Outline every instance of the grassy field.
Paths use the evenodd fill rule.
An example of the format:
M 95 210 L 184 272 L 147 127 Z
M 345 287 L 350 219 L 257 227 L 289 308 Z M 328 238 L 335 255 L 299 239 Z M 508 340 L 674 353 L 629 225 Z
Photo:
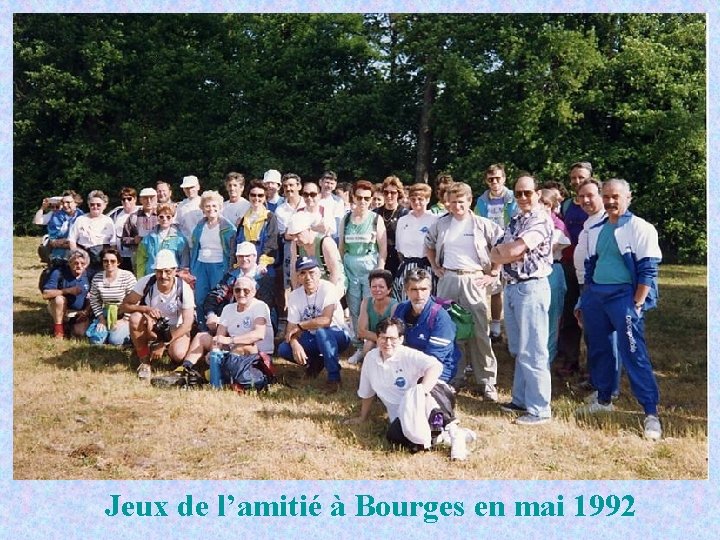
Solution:
M 159 390 L 138 382 L 128 349 L 98 347 L 73 339 L 61 341 L 51 339 L 49 317 L 36 286 L 41 267 L 35 252 L 38 238 L 14 239 L 14 479 L 707 479 L 707 336 L 706 267 L 666 266 L 661 267 L 661 304 L 647 317 L 648 341 L 661 391 L 660 413 L 665 437 L 655 444 L 640 437 L 643 416 L 624 379 L 615 414 L 602 418 L 575 418 L 574 411 L 584 397 L 572 383 L 553 383 L 553 423 L 535 427 L 515 427 L 510 416 L 464 392 L 457 398 L 460 421 L 479 435 L 467 462 L 449 462 L 448 449 L 415 454 L 391 450 L 384 438 L 386 421 L 379 403 L 372 421 L 361 426 L 343 426 L 338 420 L 357 413 L 359 402 L 356 392 L 359 372 L 356 366 L 343 366 L 343 391 L 330 397 L 322 394 L 321 380 L 309 385 L 300 380 L 299 368 L 278 359 L 278 373 L 290 386 L 274 385 L 268 394 L 240 396 L 232 392 Z M 513 364 L 505 348 L 497 347 L 501 401 L 509 398 Z

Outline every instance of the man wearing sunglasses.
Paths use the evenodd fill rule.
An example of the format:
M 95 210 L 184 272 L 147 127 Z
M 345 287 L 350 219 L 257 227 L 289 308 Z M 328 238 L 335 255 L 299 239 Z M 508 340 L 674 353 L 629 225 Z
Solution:
M 166 248 L 158 252 L 155 262 L 154 273 L 139 279 L 133 289 L 124 299 L 119 309 L 119 314 L 130 313 L 130 335 L 136 355 L 140 361 L 138 376 L 141 380 L 149 380 L 151 376 L 151 362 L 160 360 L 166 351 L 172 361 L 180 363 L 187 353 L 190 342 L 190 333 L 194 319 L 195 305 L 193 291 L 189 285 L 177 276 L 178 264 L 174 253 Z M 163 318 L 169 326 L 169 340 L 163 340 L 157 333 L 157 322 Z
M 526 173 L 522 173 L 515 184 L 514 193 L 520 212 L 512 219 L 500 241 L 490 252 L 493 263 L 503 265 L 503 273 L 506 283 L 504 295 L 505 324 L 510 355 L 516 358 L 511 401 L 500 406 L 503 411 L 521 414 L 515 421 L 517 425 L 538 425 L 550 421 L 551 380 L 548 349 L 550 288 L 547 277 L 552 271 L 552 237 L 554 225 L 550 216 L 539 202 L 538 186 L 535 178 Z
M 221 349 L 224 353 L 221 368 L 223 382 L 227 384 L 231 382 L 233 364 L 249 356 L 255 359 L 262 353 L 272 354 L 274 347 L 274 338 L 268 305 L 255 297 L 257 289 L 255 280 L 246 276 L 239 276 L 231 288 L 234 301 L 224 307 L 218 320 L 217 331 L 214 336 L 206 332 L 200 332 L 193 338 L 182 366 L 186 371 L 194 372 L 196 363 L 213 349 Z
M 504 165 L 500 163 L 496 163 L 489 166 L 485 172 L 485 182 L 488 188 L 484 193 L 477 198 L 475 208 L 476 214 L 489 219 L 497 224 L 504 230 L 518 210 L 517 204 L 512 190 L 506 187 L 506 175 Z M 502 283 L 499 279 L 491 288 L 490 292 L 491 296 L 490 301 L 491 316 L 490 333 L 491 341 L 496 342 L 501 340 L 502 300 Z

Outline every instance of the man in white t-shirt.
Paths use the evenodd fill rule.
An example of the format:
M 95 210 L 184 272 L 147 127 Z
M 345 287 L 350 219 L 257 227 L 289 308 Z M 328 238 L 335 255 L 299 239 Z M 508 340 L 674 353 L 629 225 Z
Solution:
M 497 402 L 496 378 L 497 374 L 497 361 L 491 346 L 488 328 L 487 288 L 498 281 L 501 265 L 491 263 L 490 250 L 502 235 L 502 230 L 496 223 L 471 213 L 472 191 L 468 184 L 457 182 L 448 189 L 446 206 L 449 213 L 440 217 L 431 227 L 425 239 L 426 254 L 434 272 L 438 277 L 437 295 L 442 298 L 453 300 L 473 313 L 475 335 L 461 344 L 462 353 L 455 379 L 451 384 L 457 388 L 461 387 L 466 361 L 471 360 L 478 393 L 487 401 Z
M 318 205 L 324 209 L 324 216 L 333 218 L 334 228 L 333 238 L 337 243 L 340 222 L 346 213 L 344 200 L 333 192 L 337 186 L 337 174 L 333 171 L 325 171 L 318 182 L 320 193 Z
M 176 275 L 178 265 L 174 253 L 170 250 L 164 249 L 159 251 L 155 261 L 154 273 L 140 279 L 124 299 L 119 309 L 120 314 L 130 313 L 130 336 L 136 353 L 140 361 L 138 372 L 139 378 L 149 380 L 151 376 L 151 362 L 159 360 L 166 351 L 173 362 L 181 362 L 187 353 L 190 342 L 190 333 L 194 319 L 195 302 L 192 288 Z M 162 326 L 167 319 L 168 330 L 163 333 Z
M 225 306 L 219 319 L 217 331 L 215 337 L 206 332 L 198 333 L 190 344 L 189 351 L 183 362 L 183 367 L 187 370 L 192 372 L 196 363 L 208 352 L 214 347 L 242 357 L 249 356 L 256 356 L 262 353 L 272 355 L 274 348 L 274 339 L 272 325 L 270 321 L 270 311 L 267 304 L 255 298 L 256 292 L 256 281 L 248 276 L 241 276 L 233 283 L 233 294 L 235 301 Z M 223 362 L 233 360 L 226 355 Z
M 288 324 L 284 341 L 278 346 L 278 356 L 306 367 L 306 377 L 314 379 L 325 367 L 328 377 L 326 387 L 327 393 L 335 393 L 341 388 L 339 355 L 350 345 L 350 337 L 344 325 L 344 318 L 338 295 L 337 287 L 328 281 L 320 279 L 320 270 L 317 260 L 312 257 L 302 257 L 297 260 L 295 268 L 301 285 L 288 296 Z
M 418 350 L 403 345 L 404 325 L 400 319 L 392 317 L 380 322 L 377 327 L 378 346 L 367 354 L 363 363 L 357 395 L 362 399 L 359 416 L 346 420 L 345 424 L 360 424 L 368 419 L 376 396 L 380 399 L 387 411 L 390 424 L 386 435 L 389 441 L 416 451 L 429 448 L 446 427 L 449 436 L 453 441 L 461 436 L 464 442 L 475 439 L 475 434 L 459 427 L 454 414 L 455 400 L 454 391 L 445 383 L 439 380 L 443 367 L 439 360 Z

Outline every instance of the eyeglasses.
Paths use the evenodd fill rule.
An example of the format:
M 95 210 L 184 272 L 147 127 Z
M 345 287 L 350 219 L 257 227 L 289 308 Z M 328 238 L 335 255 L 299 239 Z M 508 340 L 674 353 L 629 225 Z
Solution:
M 118 261 L 115 259 L 102 259 L 102 263 L 105 264 L 118 264 Z
M 247 288 L 235 288 L 233 289 L 234 293 L 243 295 L 247 296 L 250 295 L 251 291 L 251 289 Z
M 157 218 L 159 220 L 172 220 L 173 216 L 169 215 L 158 215 Z
M 383 194 L 388 195 L 398 195 L 399 192 L 395 190 L 382 190 Z
M 90 208 L 97 207 L 102 207 L 102 203 L 88 203 L 88 205 Z
M 356 194 L 355 199 L 359 201 L 364 201 L 368 202 L 371 201 L 372 197 L 370 196 L 357 196 Z
M 317 197 L 318 193 L 319 192 L 303 192 L 301 193 L 302 197 L 309 197 L 313 198 Z
M 131 201 L 135 199 L 135 197 L 129 196 L 124 196 L 126 197 L 122 197 L 122 201 Z
M 252 198 L 256 198 L 260 199 L 265 198 L 265 193 L 251 193 L 248 195 Z
M 498 183 L 502 182 L 503 178 L 501 177 L 487 177 L 486 180 L 487 183 Z
M 378 340 L 385 341 L 393 343 L 397 343 L 400 339 L 400 337 L 389 336 L 385 336 L 382 335 L 378 336 Z
M 533 190 L 517 190 L 513 193 L 515 193 L 515 197 L 519 199 L 522 198 L 531 198 L 536 192 Z

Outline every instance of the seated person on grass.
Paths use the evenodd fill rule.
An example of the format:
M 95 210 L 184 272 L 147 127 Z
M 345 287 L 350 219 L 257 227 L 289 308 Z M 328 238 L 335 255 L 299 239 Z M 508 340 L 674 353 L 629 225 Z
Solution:
M 89 324 L 91 311 L 87 297 L 90 287 L 90 283 L 87 272 L 89 261 L 89 255 L 84 250 L 77 248 L 70 252 L 67 266 L 63 265 L 56 267 L 50 274 L 42 289 L 42 298 L 48 301 L 48 310 L 53 320 L 53 332 L 55 338 L 62 339 L 65 335 L 64 327 L 67 322 L 70 326 L 72 335 L 78 337 L 83 336 Z
M 183 362 L 183 369 L 193 372 L 197 362 L 213 349 L 219 349 L 225 352 L 221 367 L 222 379 L 225 384 L 231 384 L 232 366 L 240 357 L 266 355 L 272 355 L 274 344 L 273 330 L 270 321 L 270 310 L 266 303 L 256 298 L 257 287 L 255 280 L 241 275 L 234 283 L 232 289 L 236 301 L 225 306 L 218 320 L 217 331 L 214 337 L 209 332 L 200 332 L 192 339 L 187 356 Z
M 459 427 L 454 415 L 455 399 L 453 390 L 439 379 L 444 367 L 435 357 L 403 345 L 404 325 L 400 319 L 392 317 L 383 320 L 377 325 L 378 347 L 368 353 L 362 366 L 358 394 L 362 401 L 359 416 L 345 420 L 345 424 L 358 424 L 367 421 L 376 396 L 381 400 L 387 411 L 390 424 L 386 436 L 390 442 L 408 448 L 413 452 L 429 448 L 434 443 L 446 440 L 444 436 L 438 441 L 443 432 L 454 442 L 457 437 L 462 437 L 463 442 L 476 439 L 473 432 Z M 456 459 L 465 459 L 464 455 L 455 455 Z
M 217 330 L 220 316 L 224 308 L 234 300 L 233 286 L 236 280 L 242 276 L 250 277 L 257 282 L 264 276 L 257 263 L 257 252 L 254 243 L 246 241 L 236 245 L 236 264 L 225 274 L 217 285 L 209 292 L 204 301 L 202 308 L 206 318 L 207 332 L 214 336 Z
M 158 253 L 155 263 L 154 273 L 139 279 L 132 291 L 124 299 L 119 310 L 120 314 L 130 313 L 130 336 L 140 363 L 138 370 L 138 378 L 149 380 L 152 374 L 150 362 L 159 360 L 166 351 L 171 360 L 180 363 L 186 355 L 190 342 L 190 335 L 194 319 L 195 303 L 191 287 L 176 275 L 178 265 L 174 253 L 169 250 L 162 250 Z M 170 331 L 162 332 L 161 327 L 155 326 L 159 321 L 162 326 L 166 321 Z

